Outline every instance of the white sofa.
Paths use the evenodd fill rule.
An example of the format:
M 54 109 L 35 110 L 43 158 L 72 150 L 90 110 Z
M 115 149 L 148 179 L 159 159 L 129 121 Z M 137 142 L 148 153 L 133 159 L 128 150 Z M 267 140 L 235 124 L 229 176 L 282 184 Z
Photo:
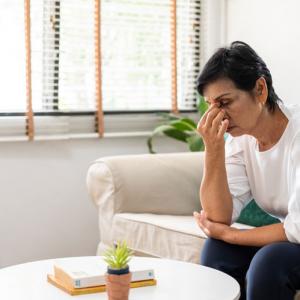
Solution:
M 97 160 L 90 166 L 87 176 L 87 183 L 89 194 L 98 208 L 100 240 L 96 254 L 101 254 L 106 247 L 119 240 L 126 240 L 130 248 L 138 254 L 167 258 L 199 263 L 200 253 L 206 236 L 196 224 L 192 216 L 194 210 L 200 211 L 200 203 L 198 193 L 202 176 L 203 162 L 203 153 L 178 153 L 174 154 L 162 154 L 128 155 L 102 158 Z M 236 223 L 232 225 L 239 228 L 251 228 L 249 226 Z

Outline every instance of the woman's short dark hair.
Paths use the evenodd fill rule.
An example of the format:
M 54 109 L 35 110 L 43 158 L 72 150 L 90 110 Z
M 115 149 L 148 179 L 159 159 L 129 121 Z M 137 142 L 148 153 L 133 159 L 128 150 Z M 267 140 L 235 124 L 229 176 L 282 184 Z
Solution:
M 201 96 L 203 94 L 203 90 L 206 85 L 222 78 L 227 78 L 233 81 L 237 88 L 246 91 L 251 91 L 255 86 L 257 79 L 264 77 L 267 85 L 268 91 L 267 106 L 270 111 L 274 111 L 275 107 L 275 104 L 281 100 L 277 95 L 273 87 L 272 78 L 271 74 L 265 63 L 249 45 L 240 41 L 235 41 L 228 47 L 219 48 L 207 62 L 197 80 L 197 90 Z

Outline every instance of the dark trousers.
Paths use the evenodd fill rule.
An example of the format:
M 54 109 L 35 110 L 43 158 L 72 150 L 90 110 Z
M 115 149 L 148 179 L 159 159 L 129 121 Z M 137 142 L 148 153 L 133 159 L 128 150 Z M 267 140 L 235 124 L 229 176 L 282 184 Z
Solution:
M 300 244 L 296 244 L 288 242 L 279 242 L 270 244 L 263 247 L 255 247 L 232 245 L 216 239 L 208 238 L 203 249 L 201 259 L 201 264 L 224 272 L 233 277 L 239 282 L 241 289 L 241 299 L 254 300 L 292 300 L 297 290 L 300 290 Z

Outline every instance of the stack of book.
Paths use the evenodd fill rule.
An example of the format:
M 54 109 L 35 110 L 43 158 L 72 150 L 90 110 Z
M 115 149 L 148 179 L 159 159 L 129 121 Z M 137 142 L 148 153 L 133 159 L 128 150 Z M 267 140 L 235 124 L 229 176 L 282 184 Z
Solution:
M 70 294 L 71 295 L 77 295 L 100 292 L 105 292 L 105 276 L 106 270 L 102 263 L 96 264 L 89 264 L 78 262 L 75 263 L 70 261 L 63 261 L 59 262 L 54 262 L 54 273 L 47 275 L 48 282 Z M 156 281 L 154 277 L 154 269 L 149 269 L 147 270 L 131 270 L 132 275 L 131 288 L 147 286 L 156 285 Z

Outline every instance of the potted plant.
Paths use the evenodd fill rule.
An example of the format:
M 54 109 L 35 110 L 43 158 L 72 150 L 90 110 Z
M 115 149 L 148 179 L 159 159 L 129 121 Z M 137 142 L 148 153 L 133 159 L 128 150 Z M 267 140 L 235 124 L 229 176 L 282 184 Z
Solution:
M 105 277 L 106 281 L 106 288 L 109 300 L 127 300 L 129 295 L 130 284 L 132 275 L 129 269 L 129 265 L 128 264 L 133 254 L 133 252 L 128 248 L 127 244 L 124 240 L 123 242 L 118 242 L 112 247 L 107 250 L 104 254 L 104 260 L 108 265 L 107 269 L 107 273 Z
M 204 151 L 204 145 L 203 141 L 201 137 L 197 131 L 197 124 L 193 119 L 184 117 L 170 113 L 159 114 L 164 118 L 163 124 L 158 125 L 153 131 L 147 142 L 148 148 L 150 153 L 155 153 L 152 143 L 153 137 L 159 134 L 163 134 L 167 136 L 186 143 L 188 144 L 190 151 Z M 197 110 L 199 114 L 199 119 L 204 113 L 208 107 L 203 97 L 199 95 L 197 106 Z

